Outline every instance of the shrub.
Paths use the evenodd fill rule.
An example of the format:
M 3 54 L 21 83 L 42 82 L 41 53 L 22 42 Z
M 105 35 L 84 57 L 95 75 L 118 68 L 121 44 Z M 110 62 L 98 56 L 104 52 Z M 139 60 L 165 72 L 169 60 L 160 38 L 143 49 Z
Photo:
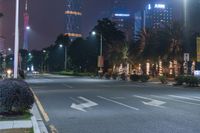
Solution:
M 186 77 L 184 76 L 178 76 L 175 78 L 176 84 L 177 85 L 182 85 L 185 81 Z
M 168 82 L 167 83 L 167 78 L 164 76 L 160 76 L 159 79 L 160 80 L 162 84 L 167 84 Z
M 117 73 L 113 73 L 112 76 L 113 79 L 116 80 L 118 76 L 118 74 Z
M 134 74 L 130 76 L 130 80 L 133 81 L 139 81 L 140 80 L 140 76 L 135 74 Z
M 147 75 L 141 75 L 140 78 L 141 82 L 147 82 L 149 80 L 149 76 Z
M 120 76 L 122 80 L 126 80 L 126 78 L 127 78 L 125 73 L 122 73 Z
M 104 73 L 106 74 L 104 75 L 106 79 L 110 79 L 111 77 L 112 76 L 108 73 Z
M 0 82 L 0 114 L 11 114 L 9 115 L 16 114 L 21 114 L 27 111 L 27 110 L 32 108 L 34 102 L 34 98 L 33 94 L 30 89 L 27 83 L 23 81 L 15 79 L 8 79 Z
M 190 86 L 190 87 L 194 87 L 198 86 L 199 82 L 199 79 L 197 77 L 191 76 L 187 76 L 185 79 L 186 84 Z

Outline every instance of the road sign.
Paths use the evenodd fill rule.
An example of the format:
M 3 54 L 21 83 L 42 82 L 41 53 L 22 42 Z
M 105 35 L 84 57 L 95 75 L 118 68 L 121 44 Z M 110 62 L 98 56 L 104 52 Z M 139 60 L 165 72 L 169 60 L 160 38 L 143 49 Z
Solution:
M 197 62 L 200 62 L 200 37 L 197 37 L 197 43 L 196 41 L 197 45 Z
M 103 56 L 98 56 L 98 67 L 101 67 L 99 68 L 104 67 L 104 60 Z
M 190 58 L 190 57 L 189 53 L 184 53 L 184 60 L 185 62 L 189 62 Z

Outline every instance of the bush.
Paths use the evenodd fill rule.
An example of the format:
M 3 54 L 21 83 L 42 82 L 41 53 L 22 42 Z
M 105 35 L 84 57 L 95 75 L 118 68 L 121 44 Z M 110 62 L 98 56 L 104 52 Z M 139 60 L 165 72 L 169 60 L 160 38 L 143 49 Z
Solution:
M 179 76 L 175 78 L 176 84 L 177 85 L 183 85 L 183 84 L 185 81 L 186 77 L 184 76 Z
M 122 73 L 120 76 L 122 80 L 126 80 L 126 78 L 127 78 L 125 73 Z
M 27 83 L 23 81 L 15 79 L 8 79 L 0 82 L 0 114 L 3 115 L 21 114 L 22 114 L 27 111 L 27 110 L 32 108 L 34 102 L 34 98 L 33 94 L 30 89 Z
M 104 73 L 106 74 L 104 75 L 106 79 L 110 79 L 111 77 L 112 76 L 108 73 Z
M 134 74 L 130 76 L 130 80 L 133 81 L 139 81 L 140 80 L 140 76 L 135 74 Z
M 140 78 L 141 82 L 147 82 L 149 80 L 149 76 L 147 75 L 141 75 Z
M 187 76 L 185 79 L 186 84 L 190 86 L 191 87 L 197 87 L 199 83 L 199 79 L 197 77 L 191 76 Z
M 167 84 L 168 82 L 167 83 L 167 78 L 164 76 L 160 76 L 159 79 L 160 80 L 162 84 Z
M 112 76 L 113 79 L 116 80 L 118 76 L 118 74 L 117 73 L 113 73 Z

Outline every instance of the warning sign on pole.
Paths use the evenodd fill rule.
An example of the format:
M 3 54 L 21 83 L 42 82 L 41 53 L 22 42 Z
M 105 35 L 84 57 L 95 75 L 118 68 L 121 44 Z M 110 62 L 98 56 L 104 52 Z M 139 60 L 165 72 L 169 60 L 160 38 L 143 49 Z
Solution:
M 101 67 L 99 68 L 104 67 L 104 60 L 103 56 L 98 56 L 98 67 Z
M 200 62 L 200 37 L 197 37 L 197 62 Z

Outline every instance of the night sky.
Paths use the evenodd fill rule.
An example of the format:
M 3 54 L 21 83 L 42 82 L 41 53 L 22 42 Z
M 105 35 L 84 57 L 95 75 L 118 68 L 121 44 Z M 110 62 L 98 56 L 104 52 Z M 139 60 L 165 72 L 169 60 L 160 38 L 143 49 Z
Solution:
M 31 49 L 41 49 L 50 45 L 51 44 L 53 44 L 55 40 L 57 35 L 61 33 L 64 33 L 64 4 L 65 0 L 30 0 L 29 15 L 30 13 L 30 27 L 31 25 L 30 38 L 29 45 Z M 85 0 L 83 7 L 82 28 L 83 33 L 85 38 L 87 36 L 89 31 L 95 26 L 97 20 L 101 18 L 106 16 L 112 6 L 112 4 L 111 0 Z M 15 0 L 3 0 L 4 25 L 4 35 L 6 39 L 6 47 L 13 47 L 14 43 L 14 25 L 15 17 L 14 19 L 15 9 Z M 140 9 L 141 9 L 145 2 L 149 1 L 147 0 L 128 0 L 130 3 L 128 9 L 134 12 Z M 20 16 L 20 44 L 22 47 L 23 29 L 23 17 L 24 1 L 26 0 L 20 0 L 20 9 L 21 7 Z M 180 0 L 176 0 L 176 5 L 180 4 Z

